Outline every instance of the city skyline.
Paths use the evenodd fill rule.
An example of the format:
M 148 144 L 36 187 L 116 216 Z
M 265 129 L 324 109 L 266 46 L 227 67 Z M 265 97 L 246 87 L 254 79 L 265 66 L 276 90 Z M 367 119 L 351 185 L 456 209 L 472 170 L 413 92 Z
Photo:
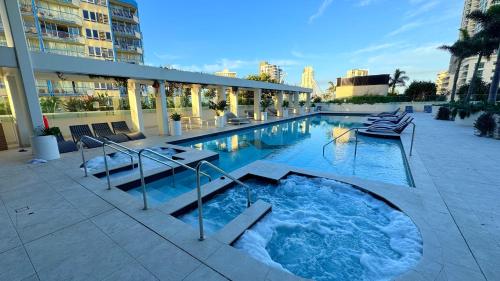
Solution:
M 303 67 L 310 65 L 314 67 L 318 84 L 324 90 L 328 82 L 342 76 L 349 69 L 358 68 L 369 69 L 372 74 L 390 74 L 397 68 L 405 70 L 412 79 L 434 81 L 438 72 L 448 69 L 450 55 L 437 49 L 440 45 L 453 43 L 457 37 L 464 2 L 437 0 L 432 1 L 410 0 L 388 4 L 388 0 L 354 1 L 341 0 L 337 1 L 325 0 L 305 3 L 286 3 L 280 0 L 269 3 L 259 2 L 235 4 L 227 1 L 212 3 L 181 3 L 173 2 L 151 3 L 147 1 L 138 1 L 141 11 L 145 50 L 145 63 L 149 65 L 174 67 L 179 69 L 212 73 L 227 68 L 238 73 L 238 78 L 258 73 L 260 61 L 265 60 L 282 67 L 286 75 L 286 83 L 300 84 Z M 168 7 L 172 12 L 165 18 L 161 13 Z M 268 17 L 269 12 L 285 16 Z M 172 27 L 168 33 L 164 30 L 167 25 Z M 265 21 L 257 20 L 265 17 Z M 267 31 L 268 26 L 273 32 Z

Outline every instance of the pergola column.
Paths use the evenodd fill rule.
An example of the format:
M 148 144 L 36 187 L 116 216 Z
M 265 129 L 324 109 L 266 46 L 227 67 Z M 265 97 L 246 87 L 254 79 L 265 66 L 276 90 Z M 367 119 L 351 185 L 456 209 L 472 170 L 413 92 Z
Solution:
M 238 88 L 236 87 L 232 87 L 230 91 L 229 98 L 230 108 L 230 112 L 231 112 L 237 116 L 238 116 Z
M 141 98 L 141 89 L 140 85 L 136 82 L 129 80 L 127 85 L 129 102 L 131 115 L 132 125 L 134 130 L 142 132 L 144 131 L 144 123 L 142 107 Z
M 169 133 L 169 116 L 168 112 L 166 95 L 165 82 L 160 80 L 159 84 L 159 88 L 157 89 L 156 98 L 156 112 L 157 122 L 160 136 L 161 135 L 168 135 Z
M 283 109 L 282 105 L 283 103 L 284 91 L 278 91 L 276 95 L 276 101 L 275 107 L 277 112 L 277 116 L 280 117 L 284 116 L 283 115 Z
M 255 89 L 254 92 L 254 120 L 260 120 L 261 118 L 261 113 L 260 115 L 261 109 L 261 102 L 262 90 L 260 89 Z
M 299 108 L 299 94 L 298 92 L 294 92 L 293 95 L 293 107 L 295 108 Z
M 181 105 L 181 100 L 183 92 L 183 87 L 181 84 L 180 88 L 178 88 L 174 89 L 173 95 L 174 107 L 176 108 L 180 108 L 182 104 Z
M 226 101 L 227 99 L 226 92 L 228 87 L 224 86 L 221 86 L 217 88 L 217 100 L 218 102 L 222 101 Z
M 311 93 L 305 93 L 306 104 L 304 105 L 308 108 L 312 107 L 311 106 Z
M 199 85 L 192 85 L 191 88 L 191 93 L 192 111 L 192 115 L 195 117 L 200 117 L 202 116 L 202 112 L 201 93 L 201 86 Z
M 12 104 L 14 108 L 12 108 L 17 125 L 19 129 L 19 146 L 28 146 L 30 143 L 30 137 L 34 129 L 43 125 L 43 120 L 36 85 L 31 58 L 24 31 L 24 26 L 19 7 L 18 1 L 0 1 L 0 12 L 6 31 L 5 31 L 8 46 L 16 46 L 14 48 L 17 59 L 19 71 L 12 76 L 8 76 L 6 80 L 10 85 Z

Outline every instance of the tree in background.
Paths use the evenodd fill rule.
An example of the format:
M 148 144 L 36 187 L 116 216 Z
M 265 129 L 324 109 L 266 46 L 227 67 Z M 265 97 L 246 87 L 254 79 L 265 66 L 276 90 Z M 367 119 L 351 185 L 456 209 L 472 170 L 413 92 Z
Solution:
M 468 16 L 469 19 L 471 19 L 480 24 L 483 33 L 491 42 L 492 47 L 496 50 L 497 56 L 496 64 L 494 73 L 491 84 L 489 89 L 488 98 L 488 103 L 495 103 L 497 99 L 498 90 L 499 86 L 500 72 L 500 5 L 493 5 L 485 12 L 478 10 L 471 12 Z
M 455 58 L 457 65 L 454 76 L 450 100 L 454 102 L 457 89 L 457 84 L 461 67 L 463 60 L 471 56 L 472 54 L 472 50 L 470 46 L 470 37 L 466 29 L 460 29 L 461 38 L 452 45 L 451 46 L 445 45 L 439 47 L 439 49 L 447 51 Z
M 266 73 L 261 73 L 260 75 L 252 74 L 253 75 L 248 75 L 246 79 L 248 80 L 259 81 L 267 82 L 272 83 L 277 83 L 279 82 L 274 79 L 272 79 L 270 75 Z
M 405 91 L 405 95 L 412 101 L 423 101 L 432 97 L 436 96 L 437 90 L 436 84 L 432 82 L 422 81 L 413 81 Z
M 471 83 L 475 83 L 474 89 L 475 88 L 474 94 L 470 97 L 470 100 L 475 101 L 487 101 L 488 97 L 488 93 L 490 86 L 490 85 L 485 83 L 481 78 L 477 78 L 473 80 L 471 80 Z M 462 102 L 465 98 L 468 92 L 470 84 L 468 84 L 470 83 L 460 86 L 457 91 L 457 95 Z
M 394 94 L 395 94 L 395 90 L 396 86 L 400 86 L 404 87 L 409 79 L 409 78 L 410 77 L 406 76 L 406 72 L 399 69 L 396 69 L 393 75 L 390 79 L 389 81 L 389 85 L 391 89 L 391 93 Z

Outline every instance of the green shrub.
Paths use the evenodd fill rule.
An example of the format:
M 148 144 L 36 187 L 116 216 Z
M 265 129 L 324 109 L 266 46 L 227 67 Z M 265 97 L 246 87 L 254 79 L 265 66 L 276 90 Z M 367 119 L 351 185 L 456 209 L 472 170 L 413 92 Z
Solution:
M 175 112 L 171 114 L 170 117 L 173 121 L 180 121 L 182 116 L 181 115 L 181 114 Z
M 436 116 L 436 119 L 439 120 L 450 120 L 450 116 L 451 112 L 449 108 L 447 107 L 440 107 Z
M 495 118 L 494 120 L 493 114 L 489 113 L 483 113 L 476 121 L 474 125 L 475 128 L 480 132 L 480 136 L 484 136 L 491 135 L 494 131 L 496 127 Z

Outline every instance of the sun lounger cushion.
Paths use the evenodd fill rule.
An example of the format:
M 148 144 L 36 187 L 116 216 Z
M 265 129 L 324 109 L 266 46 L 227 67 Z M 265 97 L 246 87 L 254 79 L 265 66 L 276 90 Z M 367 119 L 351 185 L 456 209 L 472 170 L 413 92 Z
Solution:
M 129 139 L 126 135 L 122 133 L 118 133 L 116 134 L 112 132 L 110 127 L 108 123 L 95 123 L 91 125 L 93 126 L 92 127 L 96 136 L 105 138 L 111 141 L 119 143 L 129 141 Z
M 130 140 L 137 140 L 144 139 L 147 137 L 141 132 L 132 132 L 125 121 L 118 121 L 116 122 L 111 122 L 112 127 L 115 134 L 122 133 L 126 135 Z

